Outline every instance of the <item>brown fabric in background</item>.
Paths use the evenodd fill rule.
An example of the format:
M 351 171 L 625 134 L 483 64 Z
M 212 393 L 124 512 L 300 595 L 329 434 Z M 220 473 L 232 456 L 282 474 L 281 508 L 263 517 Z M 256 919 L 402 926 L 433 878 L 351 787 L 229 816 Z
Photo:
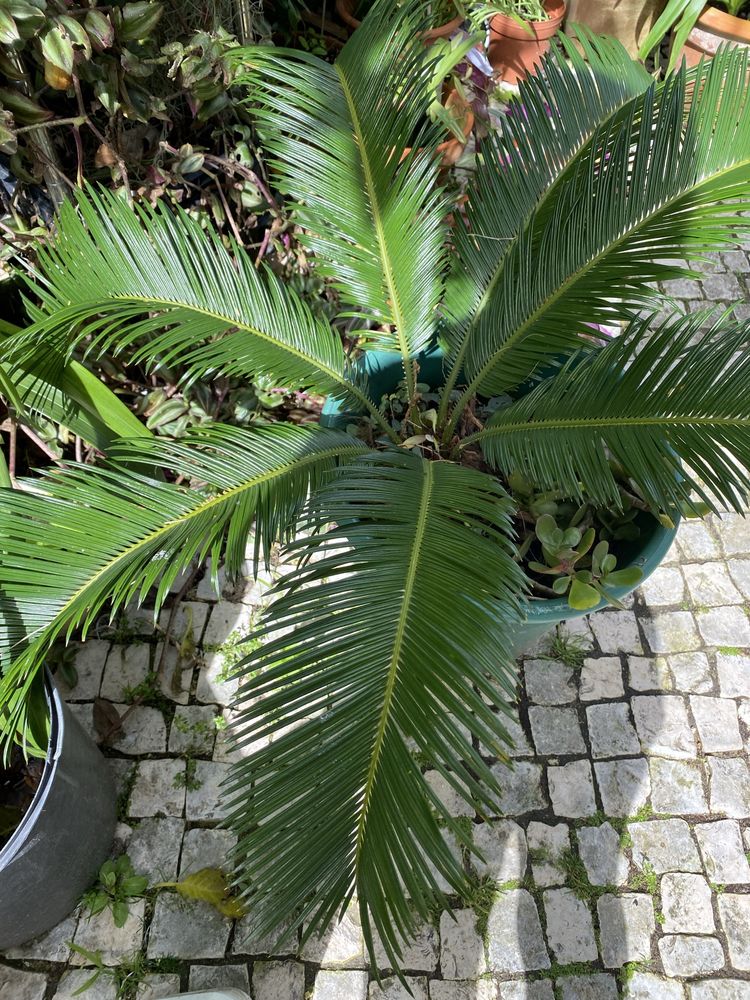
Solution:
M 568 31 L 571 24 L 582 23 L 595 33 L 611 35 L 618 38 L 632 56 L 636 56 L 639 47 L 665 5 L 665 0 L 568 0 L 568 10 L 566 22 Z

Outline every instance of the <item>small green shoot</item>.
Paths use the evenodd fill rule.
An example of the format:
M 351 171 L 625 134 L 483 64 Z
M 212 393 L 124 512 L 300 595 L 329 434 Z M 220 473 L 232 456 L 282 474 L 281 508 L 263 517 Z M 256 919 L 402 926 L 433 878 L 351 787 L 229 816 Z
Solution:
M 134 872 L 130 858 L 126 853 L 115 859 L 104 862 L 100 869 L 96 883 L 83 896 L 82 903 L 88 910 L 88 920 L 97 915 L 109 907 L 112 912 L 113 920 L 116 927 L 123 927 L 129 915 L 129 905 L 132 900 L 143 897 L 148 887 L 148 878 Z

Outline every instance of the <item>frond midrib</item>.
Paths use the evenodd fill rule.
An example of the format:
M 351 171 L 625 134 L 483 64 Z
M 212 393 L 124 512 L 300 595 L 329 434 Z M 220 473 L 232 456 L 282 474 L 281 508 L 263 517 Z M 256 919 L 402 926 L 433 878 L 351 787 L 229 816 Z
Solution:
M 370 410 L 372 403 L 359 388 L 347 380 L 342 373 L 327 365 L 316 357 L 275 338 L 262 329 L 232 317 L 183 300 L 138 295 L 134 293 L 110 295 L 106 301 L 130 301 L 164 308 L 175 307 L 187 310 L 226 323 L 228 327 L 234 327 L 254 335 L 275 347 L 295 356 L 317 368 L 354 395 Z
M 71 595 L 55 616 L 55 620 L 60 620 L 86 591 L 97 583 L 102 577 L 128 558 L 135 552 L 149 545 L 159 538 L 167 534 L 175 527 L 186 523 L 238 495 L 285 475 L 291 470 L 339 456 L 343 448 L 339 447 L 312 453 L 257 476 L 207 499 L 192 510 L 180 517 L 171 519 L 130 545 L 103 566 Z M 48 626 L 44 626 L 29 636 L 43 634 Z
M 414 539 L 405 581 L 403 598 L 397 626 L 384 694 L 383 704 L 376 732 L 372 755 L 365 784 L 357 829 L 354 863 L 355 874 L 358 869 L 363 847 L 370 802 L 378 769 L 396 683 L 399 671 L 401 655 L 424 537 L 426 530 L 434 484 L 433 463 L 426 461 L 422 463 L 424 478 L 420 506 L 416 522 Z
M 374 182 L 372 169 L 367 153 L 361 126 L 355 103 L 346 77 L 337 60 L 334 66 L 339 78 L 343 93 L 350 115 L 362 166 L 365 185 L 370 206 L 385 280 L 393 311 L 393 318 L 403 362 L 410 398 L 415 392 L 413 367 L 408 360 L 410 355 L 403 312 L 390 258 L 382 220 L 382 214 Z
M 676 416 L 661 416 L 657 417 L 616 417 L 581 419 L 567 418 L 513 423 L 485 428 L 460 442 L 459 449 L 490 437 L 497 437 L 512 433 L 557 430 L 595 429 L 610 427 L 683 426 L 713 426 L 750 427 L 750 418 L 731 418 Z

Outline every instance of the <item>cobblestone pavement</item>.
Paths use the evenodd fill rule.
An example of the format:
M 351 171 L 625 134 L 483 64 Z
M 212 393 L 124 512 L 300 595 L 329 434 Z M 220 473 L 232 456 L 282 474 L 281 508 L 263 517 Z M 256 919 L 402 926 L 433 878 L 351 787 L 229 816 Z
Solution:
M 514 770 L 501 769 L 505 791 L 501 818 L 471 826 L 487 862 L 475 866 L 481 891 L 421 933 L 404 958 L 414 998 L 425 1000 L 750 1000 L 750 618 L 750 523 L 730 514 L 721 519 L 683 524 L 668 558 L 623 611 L 607 610 L 577 624 L 554 652 L 545 640 L 524 659 Z M 371 983 L 360 929 L 351 915 L 323 941 L 309 941 L 298 954 L 274 954 L 254 930 L 251 915 L 233 923 L 206 905 L 164 892 L 132 906 L 126 924 L 117 930 L 107 912 L 91 919 L 74 914 L 42 939 L 0 957 L 1 1000 L 68 1000 L 91 975 L 86 958 L 70 950 L 69 941 L 100 955 L 108 969 L 83 995 L 88 1000 L 116 1000 L 118 974 L 134 969 L 142 981 L 138 1000 L 152 1000 L 203 986 L 239 986 L 258 1000 L 404 1000 L 408 995 L 395 978 Z M 206 577 L 180 611 L 174 632 L 180 637 L 192 626 L 203 659 L 173 682 L 175 650 L 167 651 L 163 683 L 130 713 L 110 754 L 121 797 L 116 849 L 128 851 L 136 870 L 163 881 L 225 860 L 232 836 L 218 827 L 222 817 L 216 794 L 231 762 L 223 728 L 233 691 L 223 675 L 263 599 L 264 583 L 217 598 Z M 78 685 L 68 694 L 74 713 L 91 732 L 95 695 L 124 708 L 130 690 L 145 682 L 161 654 L 159 634 L 137 620 L 131 633 L 91 640 L 77 650 Z M 670 292 L 692 309 L 698 301 L 747 298 L 748 256 L 738 251 L 715 258 L 703 282 L 672 282 Z

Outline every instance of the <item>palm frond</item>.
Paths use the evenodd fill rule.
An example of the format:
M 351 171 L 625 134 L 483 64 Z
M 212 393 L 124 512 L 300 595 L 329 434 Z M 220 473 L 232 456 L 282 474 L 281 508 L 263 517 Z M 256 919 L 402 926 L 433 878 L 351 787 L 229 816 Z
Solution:
M 506 703 L 515 686 L 515 666 L 505 649 L 506 628 L 516 619 L 525 580 L 513 557 L 507 496 L 492 477 L 448 462 L 432 463 L 407 452 L 387 452 L 362 458 L 346 468 L 313 497 L 302 524 L 312 535 L 291 545 L 289 555 L 303 559 L 266 615 L 258 636 L 268 640 L 238 666 L 242 681 L 236 739 L 240 745 L 272 735 L 272 743 L 235 767 L 227 790 L 234 799 L 230 823 L 240 836 L 236 855 L 258 925 L 272 933 L 293 913 L 320 931 L 342 903 L 357 894 L 368 941 L 375 926 L 396 969 L 400 935 L 407 939 L 415 921 L 403 889 L 423 918 L 439 896 L 435 869 L 458 890 L 465 887 L 464 874 L 443 840 L 441 822 L 465 844 L 466 836 L 433 793 L 409 749 L 409 743 L 432 763 L 454 789 L 481 812 L 495 811 L 496 780 L 461 728 L 461 723 L 495 748 L 508 737 L 484 700 Z
M 531 393 L 494 415 L 484 430 L 463 441 L 463 448 L 479 442 L 486 459 L 506 473 L 517 471 L 529 477 L 539 489 L 562 489 L 572 497 L 593 499 L 602 505 L 619 506 L 620 501 L 610 461 L 618 462 L 653 508 L 675 513 L 694 490 L 714 510 L 717 498 L 739 511 L 745 510 L 750 479 L 750 354 L 747 325 L 706 311 L 670 319 L 650 333 L 651 316 L 632 325 L 628 332 L 594 354 L 572 360 L 562 371 L 540 383 Z
M 750 94 L 746 86 L 748 55 L 740 47 L 722 52 L 695 76 L 687 77 L 684 71 L 630 101 L 616 123 L 607 121 L 575 159 L 561 183 L 556 186 L 551 203 L 543 205 L 504 258 L 502 279 L 467 343 L 463 368 L 469 383 L 466 396 L 477 391 L 492 395 L 520 383 L 536 366 L 556 353 L 570 353 L 590 331 L 589 324 L 630 317 L 640 305 L 652 303 L 656 292 L 646 284 L 666 276 L 660 260 L 677 258 L 700 259 L 707 251 L 732 245 L 747 224 L 738 211 L 747 201 L 750 176 Z
M 161 203 L 154 208 L 141 204 L 132 209 L 113 193 L 89 189 L 61 208 L 57 238 L 39 251 L 36 293 L 41 293 L 42 308 L 31 310 L 36 323 L 13 342 L 13 352 L 3 355 L 8 363 L 25 367 L 59 359 L 51 350 L 86 342 L 88 355 L 127 351 L 131 362 L 185 366 L 191 379 L 218 374 L 245 376 L 268 375 L 281 385 L 351 397 L 363 408 L 374 409 L 364 393 L 347 378 L 346 358 L 340 339 L 328 324 L 315 318 L 307 305 L 266 268 L 259 275 L 247 253 L 235 245 L 229 253 L 214 230 L 205 230 L 182 210 L 172 211 Z
M 376 347 L 399 349 L 406 358 L 424 349 L 431 340 L 441 291 L 445 234 L 445 203 L 436 182 L 438 166 L 433 152 L 440 139 L 439 129 L 426 119 L 431 56 L 419 37 L 425 10 L 414 0 L 402 5 L 380 0 L 331 65 L 308 53 L 262 46 L 241 50 L 239 57 L 247 70 L 238 77 L 249 87 L 249 97 L 281 191 L 298 203 L 298 213 L 322 272 L 333 280 L 344 302 L 360 311 L 367 310 L 378 323 L 396 328 L 372 335 Z M 402 152 L 410 147 L 419 150 L 402 161 Z
M 583 55 L 570 40 L 564 37 L 565 55 L 554 46 L 543 60 L 543 70 L 521 81 L 519 99 L 511 103 L 501 125 L 483 141 L 477 167 L 468 185 L 464 225 L 455 227 L 456 250 L 446 285 L 444 309 L 446 319 L 441 332 L 450 361 L 455 361 L 454 374 L 444 396 L 444 407 L 462 364 L 468 338 L 492 321 L 494 295 L 508 293 L 503 284 L 503 262 L 530 222 L 556 190 L 578 154 L 585 149 L 605 122 L 616 123 L 630 101 L 648 89 L 653 79 L 615 39 L 597 38 L 580 26 L 575 30 Z
M 266 552 L 275 540 L 288 538 L 297 512 L 311 488 L 320 484 L 342 458 L 352 458 L 365 449 L 356 440 L 338 432 L 281 424 L 249 430 L 213 425 L 177 443 L 155 438 L 124 442 L 112 449 L 113 462 L 101 467 L 77 466 L 33 480 L 33 492 L 3 490 L 0 510 L 0 618 L 3 628 L 0 638 L 0 702 L 11 721 L 11 738 L 25 710 L 25 695 L 52 640 L 79 627 L 85 632 L 107 604 L 113 611 L 134 599 L 141 601 L 154 587 L 157 610 L 175 579 L 196 558 L 226 556 L 229 572 L 238 571 L 253 518 L 260 549 Z M 133 470 L 140 465 L 150 468 L 161 463 L 200 484 L 196 489 L 159 481 Z

